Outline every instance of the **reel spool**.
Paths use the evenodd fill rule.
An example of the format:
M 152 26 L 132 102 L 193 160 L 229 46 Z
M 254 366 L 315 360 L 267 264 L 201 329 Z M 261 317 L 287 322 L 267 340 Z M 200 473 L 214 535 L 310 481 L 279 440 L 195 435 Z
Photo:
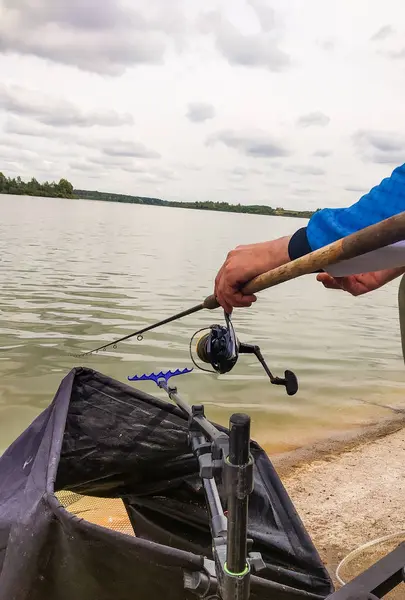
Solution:
M 194 334 L 190 342 L 190 357 L 195 366 L 201 370 L 213 373 L 225 374 L 233 369 L 237 362 L 240 354 L 254 354 L 262 365 L 272 384 L 279 385 L 283 385 L 286 389 L 287 394 L 291 396 L 296 394 L 298 390 L 298 381 L 296 376 L 291 370 L 286 370 L 283 378 L 273 376 L 262 355 L 259 346 L 242 343 L 237 339 L 230 317 L 227 313 L 224 313 L 226 326 L 217 324 L 213 325 L 209 328 L 201 329 Z M 204 331 L 208 332 L 200 337 L 196 344 L 196 353 L 201 362 L 206 364 L 210 364 L 213 370 L 206 369 L 200 366 L 195 360 L 192 353 L 192 346 L 195 336 Z

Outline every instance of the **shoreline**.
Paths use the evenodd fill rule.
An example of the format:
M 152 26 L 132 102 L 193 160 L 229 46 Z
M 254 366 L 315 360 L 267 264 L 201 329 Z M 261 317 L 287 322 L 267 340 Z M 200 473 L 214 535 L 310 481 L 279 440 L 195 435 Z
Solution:
M 314 212 L 302 210 L 278 208 L 275 209 L 268 205 L 252 205 L 230 204 L 227 202 L 211 202 L 213 201 L 200 202 L 180 201 L 157 199 L 141 196 L 131 196 L 122 194 L 103 192 L 97 192 L 86 190 L 75 190 L 71 194 L 54 196 L 47 194 L 43 195 L 35 193 L 0 191 L 0 195 L 13 196 L 18 196 L 30 198 L 46 198 L 101 202 L 147 206 L 158 208 L 176 208 L 209 212 L 252 215 L 261 216 L 309 219 L 313 216 Z
M 311 444 L 305 445 L 290 451 L 275 453 L 268 452 L 268 455 L 273 465 L 280 477 L 288 477 L 293 476 L 294 472 L 319 460 L 330 460 L 359 447 L 390 435 L 405 428 L 405 407 L 403 408 L 397 408 L 395 416 L 391 416 L 383 418 L 378 421 L 374 419 L 362 426 L 351 429 L 345 429 L 340 433 L 328 439 L 321 439 Z
M 333 581 L 338 589 L 336 570 L 340 563 L 349 553 L 365 544 L 386 536 L 402 532 L 403 536 L 391 544 L 387 542 L 364 552 L 351 564 L 346 566 L 344 575 L 347 581 L 381 558 L 401 541 L 405 541 L 405 502 L 405 477 L 403 473 L 403 461 L 405 454 L 405 408 L 401 413 L 345 434 L 290 452 L 269 457 L 279 476 Z M 400 587 L 387 597 L 393 600 L 404 596 L 404 588 Z

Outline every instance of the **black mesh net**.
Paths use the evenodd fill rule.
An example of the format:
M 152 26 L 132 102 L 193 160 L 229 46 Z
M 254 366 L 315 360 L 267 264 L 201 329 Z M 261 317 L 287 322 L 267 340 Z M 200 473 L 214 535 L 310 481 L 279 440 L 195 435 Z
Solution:
M 146 600 L 163 597 L 167 600 L 195 598 L 184 587 L 183 575 L 203 569 L 204 557 L 211 558 L 209 521 L 198 474 L 198 464 L 188 445 L 186 420 L 178 408 L 90 369 L 78 368 L 71 371 L 63 380 L 52 403 L 7 450 L 0 459 L 0 600 Z M 251 600 L 322 600 L 333 591 L 331 580 L 293 505 L 267 455 L 255 442 L 251 442 L 251 452 L 255 461 L 254 488 L 249 504 L 249 536 L 253 541 L 253 550 L 261 552 L 267 568 L 251 580 Z

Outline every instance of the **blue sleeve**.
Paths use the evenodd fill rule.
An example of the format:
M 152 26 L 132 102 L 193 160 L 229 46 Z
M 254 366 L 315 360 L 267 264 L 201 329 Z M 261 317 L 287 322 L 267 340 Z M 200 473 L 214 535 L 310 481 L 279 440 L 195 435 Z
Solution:
M 356 203 L 349 207 L 334 209 L 328 208 L 320 210 L 312 216 L 306 228 L 300 229 L 292 236 L 289 249 L 291 259 L 297 258 L 309 252 L 316 250 L 356 231 L 390 217 L 401 212 L 405 211 L 405 164 L 395 169 L 390 177 L 383 179 L 381 183 L 373 188 Z

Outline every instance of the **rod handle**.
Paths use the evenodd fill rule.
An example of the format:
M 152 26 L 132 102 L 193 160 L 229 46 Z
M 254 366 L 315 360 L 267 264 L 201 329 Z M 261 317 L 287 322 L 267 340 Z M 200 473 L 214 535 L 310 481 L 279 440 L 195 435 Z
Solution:
M 301 276 L 319 271 L 332 264 L 351 259 L 393 244 L 405 240 L 405 211 L 362 229 L 317 250 L 262 274 L 254 278 L 243 287 L 242 294 L 250 295 Z M 214 295 L 210 295 L 203 302 L 203 307 L 212 310 L 220 306 Z

